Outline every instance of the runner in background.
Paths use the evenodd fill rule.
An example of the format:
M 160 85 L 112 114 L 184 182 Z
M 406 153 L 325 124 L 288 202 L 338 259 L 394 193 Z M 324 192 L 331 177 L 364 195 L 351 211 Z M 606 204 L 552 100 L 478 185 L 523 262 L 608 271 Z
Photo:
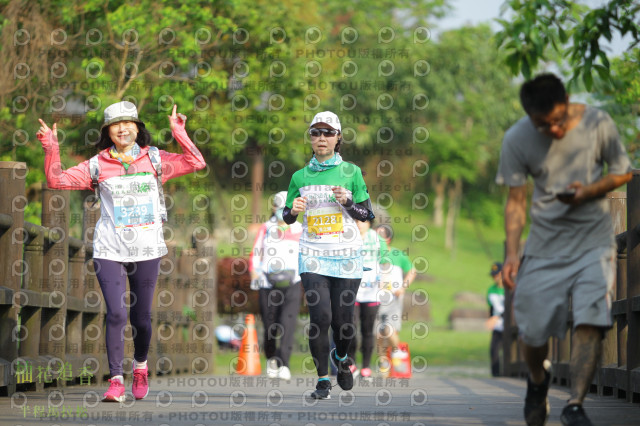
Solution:
M 378 338 L 378 351 L 379 359 L 378 364 L 381 376 L 388 377 L 391 365 L 388 356 L 388 348 L 391 347 L 391 355 L 398 354 L 398 347 L 400 343 L 399 333 L 402 321 L 404 297 L 405 291 L 415 279 L 417 273 L 408 256 L 401 250 L 391 247 L 391 242 L 393 238 L 393 230 L 391 226 L 384 224 L 376 228 L 377 233 L 389 248 L 385 257 L 390 261 L 389 267 L 384 267 L 382 277 L 382 288 L 379 294 L 380 306 L 378 310 L 378 325 L 376 326 Z
M 487 291 L 487 302 L 489 306 L 489 311 L 490 317 L 487 321 L 487 328 L 492 331 L 492 335 L 490 347 L 491 372 L 493 377 L 500 376 L 500 352 L 504 327 L 503 320 L 503 315 L 505 307 L 505 292 L 502 280 L 502 263 L 496 262 L 492 264 L 490 274 L 494 282 Z
M 378 293 L 380 288 L 381 272 L 381 263 L 385 262 L 382 255 L 388 252 L 386 244 L 371 227 L 371 222 L 367 221 L 363 222 L 358 221 L 357 224 L 363 239 L 363 256 L 364 272 L 356 299 L 354 323 L 360 322 L 362 363 L 359 371 L 354 363 L 351 367 L 354 376 L 360 376 L 366 379 L 371 378 L 371 360 L 376 341 L 375 332 L 375 322 L 379 306 Z M 349 350 L 349 357 L 355 361 L 356 357 L 358 339 L 355 336 Z
M 291 379 L 289 364 L 294 342 L 294 335 L 300 310 L 302 288 L 298 271 L 297 253 L 299 252 L 299 241 L 302 231 L 301 223 L 294 222 L 290 225 L 285 223 L 282 216 L 286 201 L 287 191 L 282 191 L 273 196 L 272 215 L 269 220 L 260 227 L 254 243 L 250 258 L 251 288 L 259 291 L 259 305 L 264 328 L 264 336 L 263 345 L 267 359 L 267 374 L 269 378 Z

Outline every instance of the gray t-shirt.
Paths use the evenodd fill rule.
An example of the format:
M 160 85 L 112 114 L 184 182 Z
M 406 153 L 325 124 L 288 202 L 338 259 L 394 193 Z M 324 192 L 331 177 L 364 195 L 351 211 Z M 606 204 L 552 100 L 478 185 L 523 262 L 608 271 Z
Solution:
M 496 179 L 498 184 L 516 187 L 525 185 L 528 175 L 534 178 L 534 190 L 530 213 L 532 222 L 525 249 L 526 256 L 549 257 L 574 255 L 599 246 L 613 246 L 615 242 L 608 204 L 605 197 L 574 206 L 558 201 L 555 194 L 564 191 L 568 184 L 578 180 L 584 185 L 593 183 L 602 177 L 605 163 L 610 174 L 623 175 L 631 170 L 630 163 L 614 122 L 606 112 L 587 106 L 579 124 L 564 135 L 563 139 L 553 139 L 537 131 L 527 115 L 509 129 L 504 136 L 499 167 Z

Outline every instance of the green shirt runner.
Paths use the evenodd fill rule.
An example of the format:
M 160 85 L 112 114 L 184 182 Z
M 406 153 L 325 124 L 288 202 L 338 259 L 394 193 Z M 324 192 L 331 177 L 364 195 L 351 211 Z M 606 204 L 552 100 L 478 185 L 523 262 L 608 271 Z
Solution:
M 350 216 L 345 207 L 337 202 L 331 188 L 337 186 L 345 188 L 355 204 L 370 199 L 360 168 L 352 163 L 342 162 L 338 165 L 328 170 L 318 172 L 311 170 L 309 166 L 297 171 L 292 177 L 288 191 L 286 206 L 292 208 L 294 198 L 305 197 L 307 201 L 307 208 L 304 213 L 302 225 L 303 231 L 300 241 L 300 255 L 299 259 L 300 273 L 311 272 L 323 275 L 345 278 L 362 278 L 362 257 L 360 251 L 362 247 L 362 239 L 354 218 Z

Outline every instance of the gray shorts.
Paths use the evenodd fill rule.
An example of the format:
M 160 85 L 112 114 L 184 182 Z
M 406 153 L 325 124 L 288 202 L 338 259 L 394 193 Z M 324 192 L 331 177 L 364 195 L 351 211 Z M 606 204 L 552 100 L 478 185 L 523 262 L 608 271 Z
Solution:
M 403 305 L 404 293 L 399 297 L 395 297 L 389 302 L 381 301 L 378 311 L 376 329 L 384 335 L 386 334 L 386 331 L 380 329 L 383 327 L 392 327 L 395 332 L 399 332 L 401 328 L 403 309 Z
M 597 247 L 579 255 L 567 257 L 551 258 L 544 258 L 525 256 L 518 272 L 514 302 L 514 314 L 521 338 L 528 345 L 536 347 L 544 345 L 552 335 L 564 339 L 568 326 L 570 300 L 572 311 L 573 327 L 580 325 L 590 325 L 607 328 L 612 326 L 611 307 L 616 267 L 616 253 L 613 247 Z

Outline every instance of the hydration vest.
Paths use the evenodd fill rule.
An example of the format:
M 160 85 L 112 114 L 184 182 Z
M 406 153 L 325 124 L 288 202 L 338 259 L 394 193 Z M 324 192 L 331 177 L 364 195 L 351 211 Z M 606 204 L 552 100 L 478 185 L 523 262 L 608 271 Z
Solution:
M 161 159 L 158 148 L 154 146 L 150 146 L 148 152 L 150 160 L 156 172 L 156 176 L 158 187 L 158 191 L 160 198 L 160 214 L 163 222 L 167 222 L 167 214 L 162 185 L 162 178 Z M 95 203 L 100 197 L 99 183 L 98 183 L 100 172 L 99 157 L 98 159 L 99 154 L 98 154 L 90 158 L 89 163 L 90 173 L 96 199 Z

